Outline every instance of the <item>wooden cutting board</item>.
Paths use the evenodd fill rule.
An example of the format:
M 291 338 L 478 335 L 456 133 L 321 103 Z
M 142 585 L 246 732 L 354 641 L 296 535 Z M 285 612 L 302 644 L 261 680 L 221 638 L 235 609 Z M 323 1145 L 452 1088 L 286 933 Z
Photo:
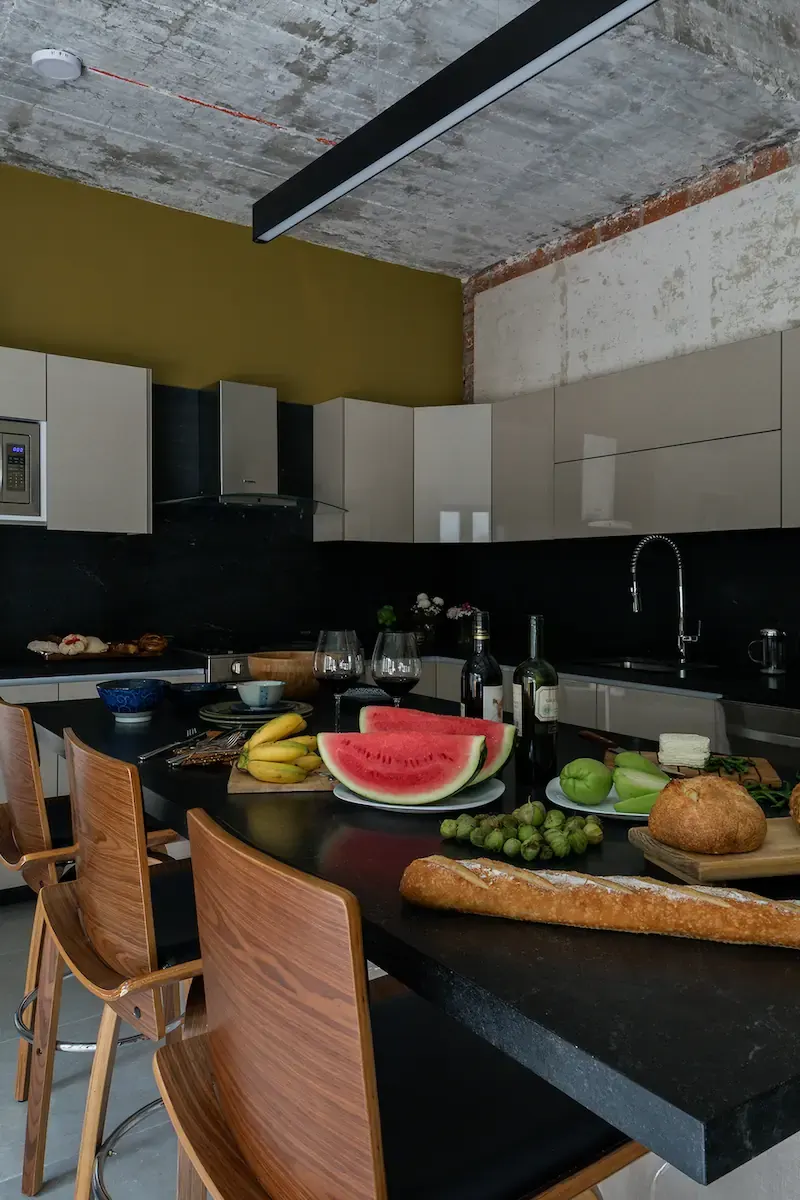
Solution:
M 233 794 L 254 793 L 266 794 L 271 793 L 286 793 L 331 792 L 335 785 L 335 781 L 327 775 L 316 773 L 309 775 L 306 780 L 299 784 L 281 784 L 258 781 L 246 772 L 240 771 L 234 764 L 228 782 L 228 792 Z
M 779 787 L 782 781 L 775 769 L 767 759 L 760 757 L 751 757 L 750 761 L 752 765 L 745 774 L 725 775 L 741 783 L 761 783 L 770 787 Z M 719 772 L 712 772 L 700 771 L 693 768 L 676 765 L 669 773 L 676 773 L 683 778 L 689 778 L 708 773 L 723 774 Z M 613 751 L 607 750 L 605 756 L 605 765 L 613 770 L 615 755 Z M 641 756 L 658 765 L 658 752 L 642 752 Z
M 800 874 L 800 832 L 791 817 L 769 819 L 767 823 L 767 835 L 761 849 L 745 853 L 721 855 L 709 855 L 683 851 L 667 846 L 653 838 L 646 827 L 631 828 L 628 835 L 630 843 L 642 851 L 647 859 L 668 872 L 689 883 L 709 883 Z

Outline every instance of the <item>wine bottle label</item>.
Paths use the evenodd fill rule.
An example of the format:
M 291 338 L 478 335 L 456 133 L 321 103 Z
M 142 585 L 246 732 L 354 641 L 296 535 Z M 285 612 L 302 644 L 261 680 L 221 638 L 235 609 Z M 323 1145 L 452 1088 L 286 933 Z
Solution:
M 535 693 L 534 710 L 536 719 L 543 722 L 553 722 L 558 720 L 558 686 L 547 686 L 538 688 Z
M 521 738 L 523 731 L 523 719 L 522 715 L 523 707 L 523 702 L 522 698 L 523 692 L 522 685 L 514 682 L 513 687 L 513 720 L 518 734 Z
M 497 686 L 485 686 L 483 690 L 483 718 L 489 720 L 503 722 L 503 685 Z

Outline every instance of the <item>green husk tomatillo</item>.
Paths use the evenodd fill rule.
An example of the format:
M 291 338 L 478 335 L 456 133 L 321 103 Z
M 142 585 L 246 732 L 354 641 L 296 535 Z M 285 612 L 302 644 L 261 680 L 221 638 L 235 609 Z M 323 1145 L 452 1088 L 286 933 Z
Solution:
M 603 763 L 591 758 L 580 758 L 568 763 L 563 769 L 560 776 L 560 785 L 567 797 L 575 803 L 590 806 L 602 803 L 610 792 L 612 784 L 612 773 Z

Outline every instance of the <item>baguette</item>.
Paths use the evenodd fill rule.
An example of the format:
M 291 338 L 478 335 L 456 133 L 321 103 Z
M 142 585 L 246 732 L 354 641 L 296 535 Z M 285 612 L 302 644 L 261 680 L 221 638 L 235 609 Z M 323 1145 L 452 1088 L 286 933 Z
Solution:
M 739 889 L 670 884 L 639 876 L 593 876 L 571 871 L 526 869 L 483 859 L 455 860 L 436 855 L 410 862 L 401 879 L 400 892 L 405 899 L 421 906 L 535 922 L 638 933 L 650 933 L 725 942 L 800 948 L 800 900 L 773 901 Z

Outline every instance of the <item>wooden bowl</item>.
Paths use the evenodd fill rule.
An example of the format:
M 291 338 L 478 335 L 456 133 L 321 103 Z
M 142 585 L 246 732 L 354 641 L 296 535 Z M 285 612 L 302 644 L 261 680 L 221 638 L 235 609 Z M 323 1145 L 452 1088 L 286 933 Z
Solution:
M 250 655 L 248 659 L 249 672 L 254 680 L 281 680 L 285 682 L 284 697 L 288 699 L 305 700 L 315 695 L 319 686 L 313 674 L 314 651 L 286 651 L 265 652 Z

